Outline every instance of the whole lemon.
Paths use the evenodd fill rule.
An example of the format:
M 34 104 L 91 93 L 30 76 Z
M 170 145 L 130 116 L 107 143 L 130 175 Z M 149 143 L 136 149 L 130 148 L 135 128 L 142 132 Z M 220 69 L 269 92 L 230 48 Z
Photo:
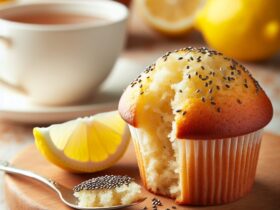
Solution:
M 280 48 L 280 0 L 208 0 L 203 9 L 199 13 L 196 20 L 197 27 L 202 33 L 209 46 L 222 52 L 228 56 L 243 60 L 263 60 L 275 54 Z

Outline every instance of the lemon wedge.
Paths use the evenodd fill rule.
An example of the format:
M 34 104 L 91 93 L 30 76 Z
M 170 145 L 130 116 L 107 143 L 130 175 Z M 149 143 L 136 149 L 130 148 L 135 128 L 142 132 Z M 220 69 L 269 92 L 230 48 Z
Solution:
M 147 22 L 149 24 L 155 29 L 165 34 L 170 35 L 180 35 L 186 32 L 193 27 L 197 11 L 204 5 L 205 0 L 136 0 L 136 8 L 142 15 Z
M 33 133 L 36 145 L 41 154 L 54 164 L 62 168 L 72 172 L 87 172 L 89 173 L 99 171 L 110 167 L 122 157 L 126 150 L 130 139 L 130 135 L 126 124 L 122 119 L 117 111 L 102 113 L 90 117 L 80 118 L 60 124 L 56 124 L 45 128 L 41 128 L 37 127 L 33 129 Z

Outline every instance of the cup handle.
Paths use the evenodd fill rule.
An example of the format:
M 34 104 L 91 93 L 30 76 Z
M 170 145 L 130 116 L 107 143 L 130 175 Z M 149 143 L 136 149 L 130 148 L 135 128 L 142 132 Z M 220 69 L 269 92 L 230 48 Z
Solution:
M 7 47 L 11 47 L 12 46 L 12 42 L 11 38 L 8 37 L 3 35 L 0 35 L 0 43 L 2 43 Z
M 26 89 L 20 86 L 15 85 L 13 84 L 9 84 L 11 83 L 7 82 L 3 79 L 1 75 L 0 76 L 0 85 L 5 86 L 5 87 L 18 93 L 24 94 L 28 94 L 27 93 Z
M 17 92 L 23 93 L 27 92 L 21 87 L 19 87 L 15 85 L 11 84 L 7 82 L 3 79 L 1 73 L 0 76 L 0 84 L 1 84 Z M 9 36 L 0 35 L 0 44 L 2 43 L 8 48 L 10 48 L 12 46 L 12 42 L 11 38 L 7 37 Z

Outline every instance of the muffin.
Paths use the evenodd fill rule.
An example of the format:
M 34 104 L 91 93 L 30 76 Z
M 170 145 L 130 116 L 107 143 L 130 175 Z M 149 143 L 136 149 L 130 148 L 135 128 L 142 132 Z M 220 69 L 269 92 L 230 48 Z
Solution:
M 130 84 L 124 92 L 119 103 L 119 111 L 122 117 L 129 125 L 136 152 L 141 177 L 145 187 L 151 192 L 175 199 L 178 204 L 203 205 L 211 205 L 227 203 L 236 200 L 245 195 L 251 190 L 254 180 L 261 141 L 263 127 L 271 120 L 273 111 L 271 103 L 264 91 L 244 66 L 218 52 L 204 48 L 193 48 L 189 47 L 166 54 L 149 67 Z

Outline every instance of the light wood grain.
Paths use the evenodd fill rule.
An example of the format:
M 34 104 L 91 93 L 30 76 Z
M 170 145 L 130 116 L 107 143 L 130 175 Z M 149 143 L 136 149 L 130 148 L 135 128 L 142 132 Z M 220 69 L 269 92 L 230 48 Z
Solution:
M 192 210 L 196 209 L 213 210 L 231 210 L 235 209 L 242 210 L 247 210 L 251 209 L 258 210 L 280 210 L 280 137 L 270 134 L 265 134 L 262 143 L 261 150 L 256 179 L 252 192 L 247 196 L 233 203 L 221 206 L 203 207 L 190 207 L 177 206 L 177 209 L 185 209 Z M 133 147 L 130 145 L 129 149 L 123 158 L 113 167 L 108 170 L 102 172 L 86 175 L 77 175 L 69 173 L 60 169 L 46 161 L 38 152 L 32 144 L 25 149 L 14 158 L 13 163 L 15 166 L 33 171 L 37 173 L 51 178 L 67 186 L 71 187 L 87 179 L 105 174 L 126 174 L 136 178 L 139 182 L 139 174 L 137 166 Z M 55 192 L 32 180 L 18 176 L 12 175 L 5 175 L 5 191 L 8 204 L 12 210 L 67 210 L 71 209 L 62 204 Z M 156 196 L 144 190 L 144 194 L 150 198 L 142 205 L 127 209 L 142 209 L 145 205 L 151 209 L 151 199 Z M 158 196 L 165 206 L 157 209 L 165 209 L 175 205 L 173 200 L 167 199 Z

